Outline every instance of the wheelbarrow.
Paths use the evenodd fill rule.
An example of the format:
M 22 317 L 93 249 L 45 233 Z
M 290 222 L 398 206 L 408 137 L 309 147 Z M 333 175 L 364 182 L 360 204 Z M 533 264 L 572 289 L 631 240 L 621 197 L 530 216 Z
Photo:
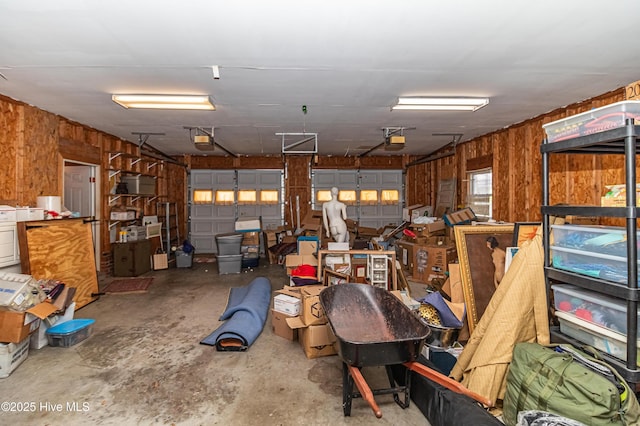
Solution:
M 493 407 L 492 401 L 471 391 L 458 382 L 415 361 L 422 349 L 430 333 L 429 327 L 413 314 L 405 304 L 387 290 L 367 284 L 348 284 L 331 285 L 320 293 L 320 301 L 328 320 L 330 326 L 337 339 L 339 356 L 343 362 L 343 411 L 345 416 L 350 416 L 352 398 L 362 398 L 369 404 L 377 418 L 382 418 L 382 413 L 373 396 L 383 394 L 393 394 L 394 401 L 404 409 L 408 407 L 410 402 L 410 371 L 414 371 L 423 376 L 455 392 L 466 395 L 488 407 Z M 381 389 L 371 389 L 362 375 L 361 368 L 370 366 L 384 366 L 389 379 L 390 387 Z M 392 374 L 391 365 L 403 364 L 406 368 L 404 385 L 398 386 Z M 354 392 L 353 387 L 354 383 L 359 392 Z M 400 398 L 399 393 L 404 393 L 404 399 Z

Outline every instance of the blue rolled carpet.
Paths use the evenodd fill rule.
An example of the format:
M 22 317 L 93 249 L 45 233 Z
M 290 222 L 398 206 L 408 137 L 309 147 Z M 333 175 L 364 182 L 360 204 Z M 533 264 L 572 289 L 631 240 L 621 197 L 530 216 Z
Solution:
M 200 341 L 200 344 L 215 346 L 218 351 L 245 351 L 257 338 L 264 328 L 267 317 L 271 299 L 271 283 L 266 277 L 258 277 L 245 287 L 235 287 L 230 289 L 227 306 L 219 320 L 225 322 L 212 333 Z

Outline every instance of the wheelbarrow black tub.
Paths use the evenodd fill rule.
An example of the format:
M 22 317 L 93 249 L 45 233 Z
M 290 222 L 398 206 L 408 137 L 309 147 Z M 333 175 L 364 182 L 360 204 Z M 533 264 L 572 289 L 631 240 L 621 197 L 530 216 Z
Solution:
M 337 338 L 339 355 L 344 362 L 354 367 L 375 366 L 398 364 L 415 360 L 419 355 L 430 332 L 429 327 L 421 321 L 393 294 L 383 289 L 367 284 L 340 284 L 327 287 L 320 294 L 320 300 L 331 328 Z

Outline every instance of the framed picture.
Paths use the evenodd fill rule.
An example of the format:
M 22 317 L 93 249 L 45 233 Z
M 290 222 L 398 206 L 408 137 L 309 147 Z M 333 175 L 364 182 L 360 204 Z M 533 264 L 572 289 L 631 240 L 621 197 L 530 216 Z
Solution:
M 324 285 L 327 286 L 339 284 L 349 283 L 351 278 L 348 274 L 337 272 L 331 269 L 325 268 L 324 273 Z
M 505 270 L 505 274 L 509 268 L 514 256 L 518 252 L 519 248 L 520 247 L 507 247 L 506 249 Z
M 467 321 L 470 334 L 480 319 L 504 274 L 506 255 L 506 248 L 512 245 L 514 230 L 514 224 L 506 225 L 456 225 L 454 229 L 460 267 L 462 287 L 467 313 Z
M 514 232 L 512 246 L 515 247 L 520 247 L 523 242 L 533 239 L 539 230 L 542 225 L 540 222 L 516 222 L 514 225 Z

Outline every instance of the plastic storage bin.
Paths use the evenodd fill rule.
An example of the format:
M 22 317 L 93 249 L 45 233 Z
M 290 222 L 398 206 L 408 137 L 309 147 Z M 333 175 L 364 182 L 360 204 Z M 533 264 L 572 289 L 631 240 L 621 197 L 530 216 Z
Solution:
M 188 268 L 192 267 L 192 253 L 185 253 L 185 252 L 181 250 L 177 250 L 175 253 L 176 263 L 176 267 L 179 268 Z
M 626 335 L 627 331 L 626 315 L 627 309 L 624 301 L 610 296 L 587 290 L 567 284 L 558 284 L 551 287 L 554 295 L 554 306 L 558 314 L 562 312 L 578 319 L 589 322 L 597 326 L 605 328 L 613 332 L 621 333 Z
M 155 195 L 156 191 L 156 183 L 154 178 L 150 176 L 123 176 L 120 181 L 127 184 L 127 189 L 129 194 L 148 195 Z
M 259 254 L 257 253 L 245 253 L 247 254 L 243 254 L 242 261 L 242 268 L 251 268 L 258 267 L 259 265 Z
M 556 268 L 627 285 L 628 277 L 626 250 L 627 246 L 626 235 L 626 230 L 619 227 L 564 225 L 552 225 L 552 239 L 553 243 L 550 247 L 552 258 L 552 265 Z
M 556 315 L 560 325 L 560 332 L 579 341 L 622 360 L 626 361 L 627 357 L 626 350 L 627 336 L 593 324 L 570 315 L 563 312 L 557 312 Z M 640 363 L 640 348 L 636 357 L 638 363 Z M 637 347 L 640 347 L 640 341 Z
M 215 236 L 218 253 L 219 256 L 236 255 L 241 253 L 241 249 L 243 234 L 239 233 L 230 233 L 226 234 L 220 234 Z
M 58 347 L 70 347 L 83 341 L 89 337 L 92 333 L 93 325 L 96 320 L 90 319 L 73 319 L 49 328 L 46 332 L 49 346 Z
M 243 254 L 236 254 L 232 255 L 217 255 L 218 274 L 225 274 L 240 273 L 242 268 L 242 262 Z
M 598 108 L 546 124 L 542 126 L 546 133 L 548 142 L 555 142 L 596 133 L 624 126 L 627 119 L 640 119 L 640 101 L 622 101 Z

